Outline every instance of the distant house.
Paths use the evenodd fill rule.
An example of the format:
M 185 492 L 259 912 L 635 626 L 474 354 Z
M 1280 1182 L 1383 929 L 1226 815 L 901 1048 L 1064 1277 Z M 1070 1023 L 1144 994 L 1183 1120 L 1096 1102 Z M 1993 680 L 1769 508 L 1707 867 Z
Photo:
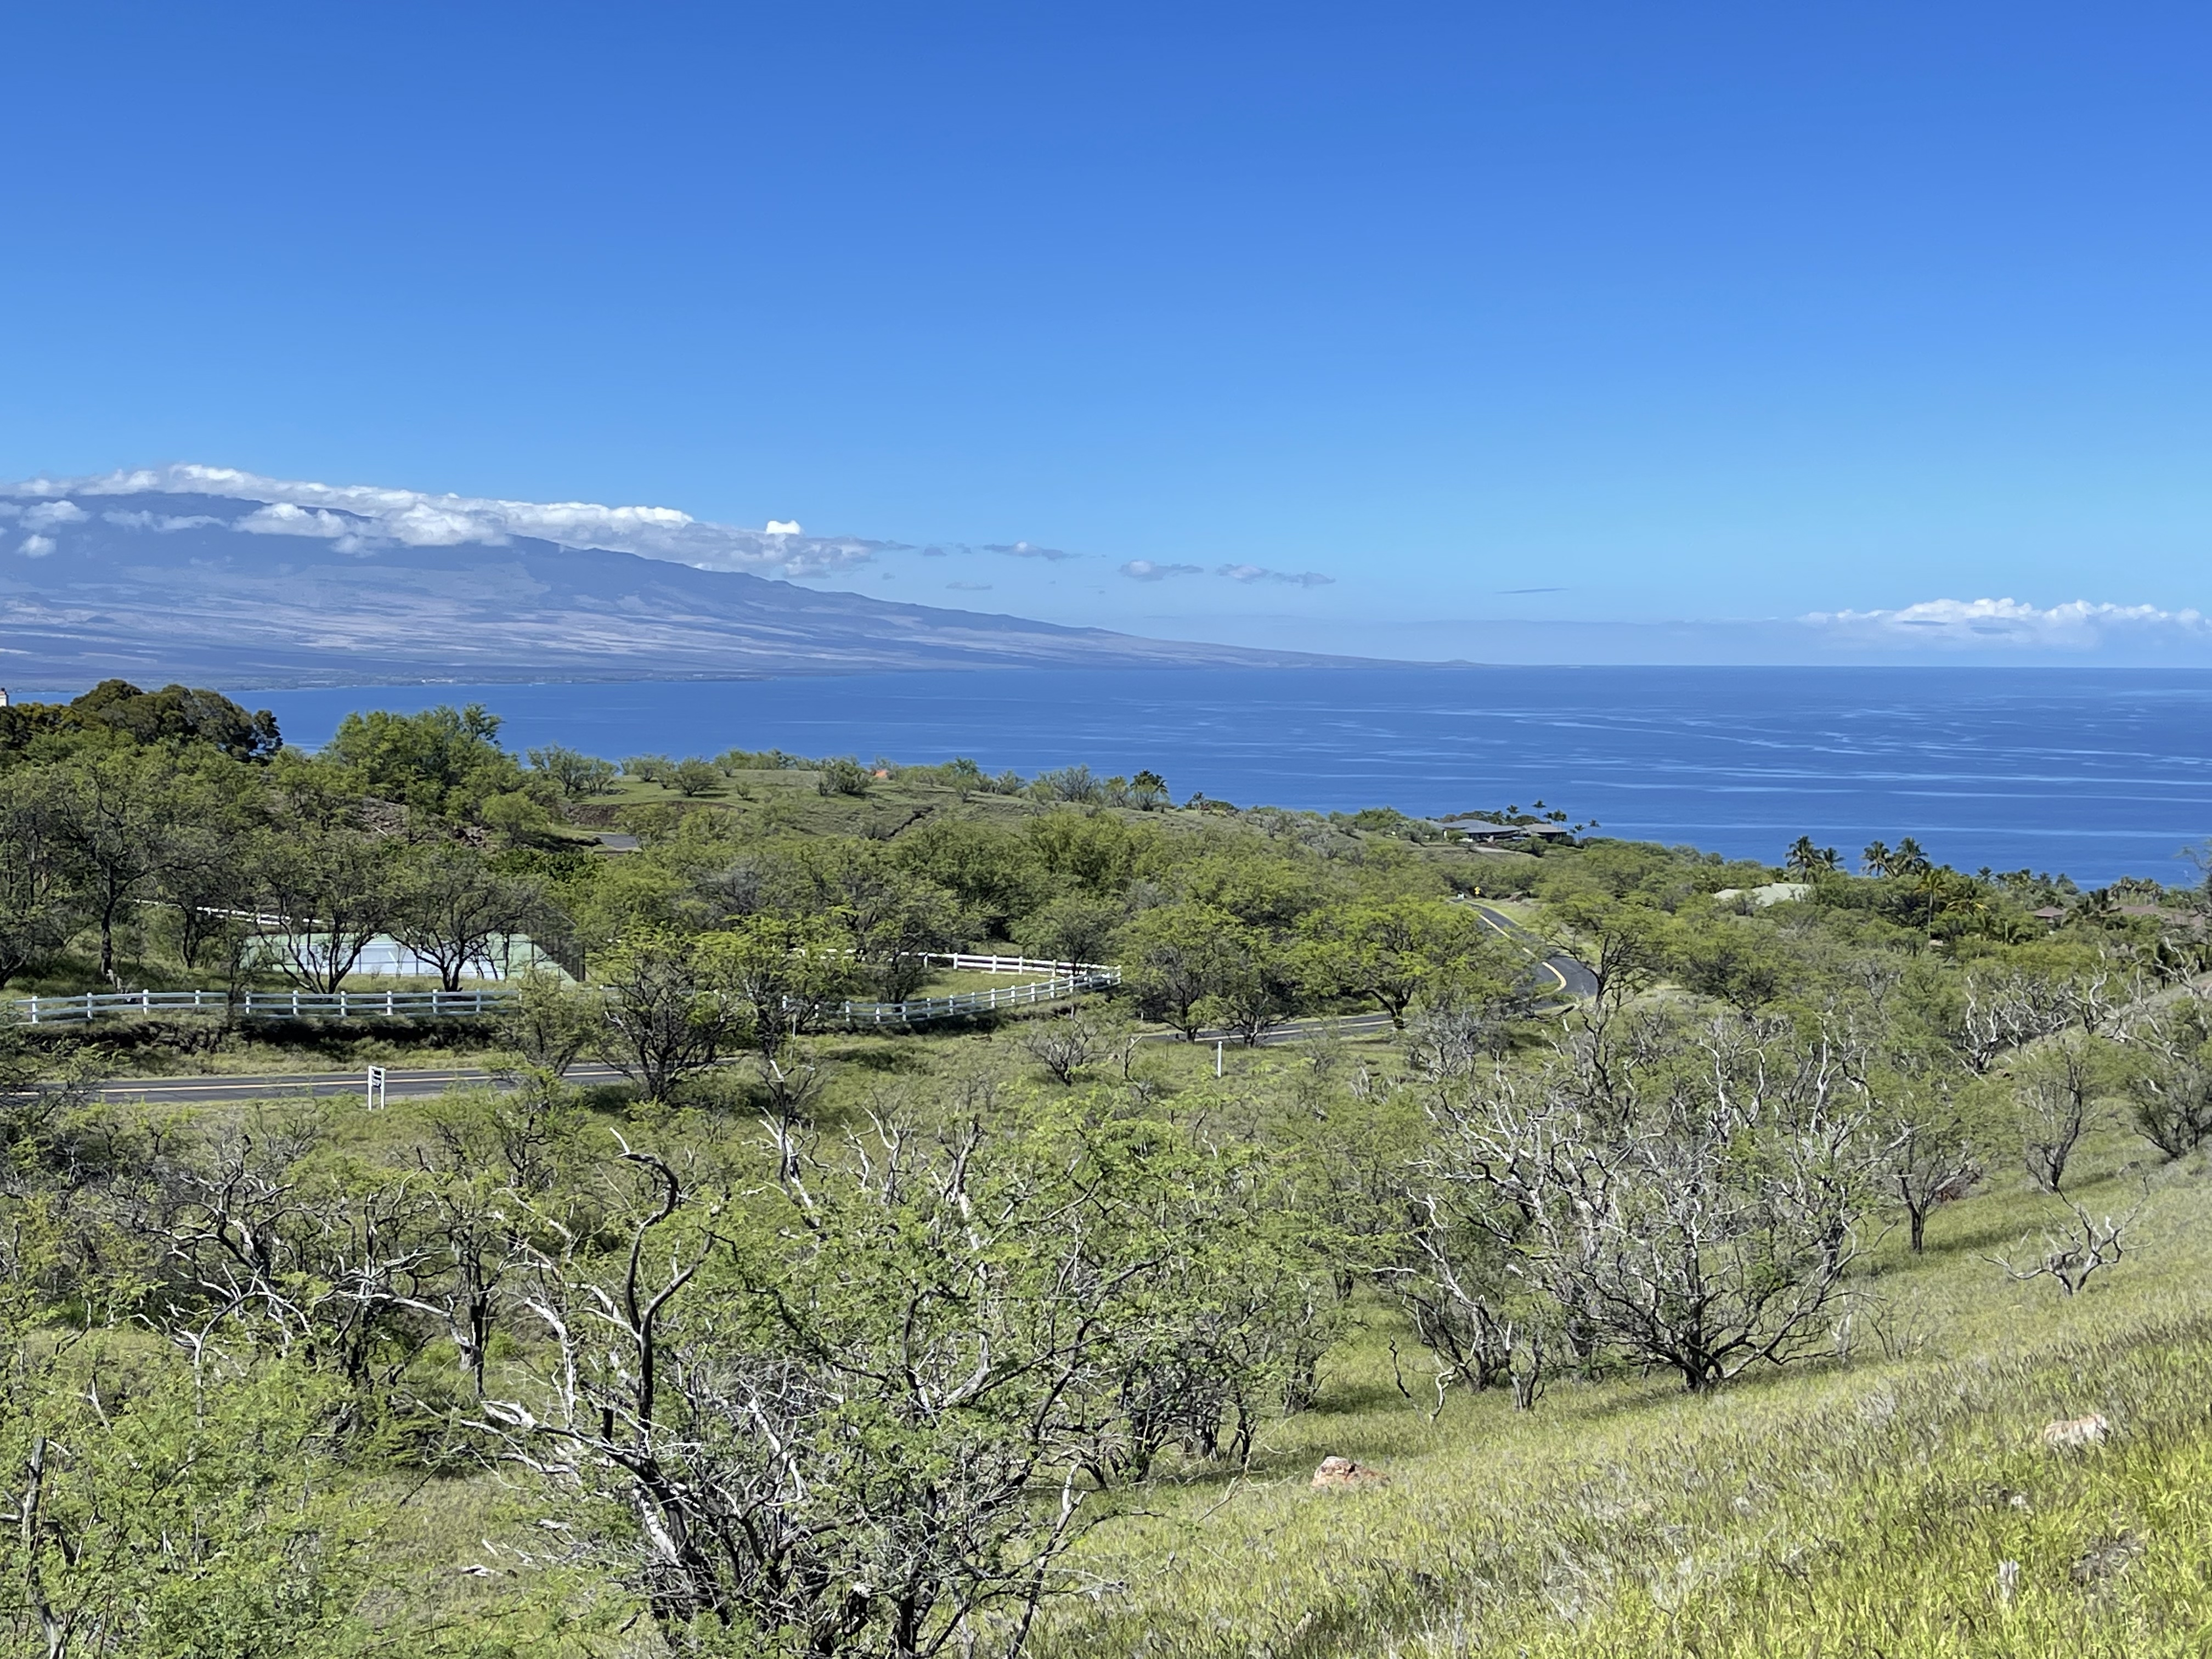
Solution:
M 2055 927 L 2064 921 L 2068 914 L 2063 908 L 2047 906 L 2035 909 L 2030 913 L 2033 917 Z
M 1483 823 L 1457 823 L 1451 826 L 1467 839 L 1482 844 L 1498 844 L 1533 838 L 1552 841 L 1571 840 L 1571 831 L 1566 825 L 1532 821 L 1516 823 L 1499 824 Z

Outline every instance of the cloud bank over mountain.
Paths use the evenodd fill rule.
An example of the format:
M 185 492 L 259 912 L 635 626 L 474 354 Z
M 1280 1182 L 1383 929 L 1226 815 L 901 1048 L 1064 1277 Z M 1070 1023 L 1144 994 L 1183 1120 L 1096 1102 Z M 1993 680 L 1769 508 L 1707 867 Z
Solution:
M 255 510 L 228 521 L 234 529 L 247 532 L 327 539 L 341 553 L 381 547 L 504 546 L 516 538 L 532 538 L 566 546 L 620 551 L 712 569 L 792 578 L 843 569 L 902 544 L 842 537 L 807 538 L 795 521 L 775 521 L 757 531 L 702 520 L 672 507 L 606 506 L 583 502 L 539 503 L 270 478 L 231 469 L 191 464 L 73 478 L 43 478 L 0 488 L 0 495 L 49 499 L 45 505 L 21 508 L 27 528 L 40 528 L 37 514 L 65 509 L 82 520 L 86 503 L 149 495 L 191 495 L 258 504 Z M 161 514 L 113 508 L 100 515 L 119 525 L 171 532 L 226 521 L 203 514 Z
M 463 679 L 623 679 L 823 673 L 985 665 L 1206 666 L 1324 665 L 1345 658 L 1170 640 L 797 586 L 789 577 L 833 572 L 899 544 L 805 536 L 792 520 L 754 532 L 704 522 L 671 509 L 534 503 L 276 481 L 229 470 L 182 466 L 0 487 L 0 684 L 60 689 L 112 676 L 242 686 Z M 992 551 L 1049 564 L 1064 555 L 1018 543 Z

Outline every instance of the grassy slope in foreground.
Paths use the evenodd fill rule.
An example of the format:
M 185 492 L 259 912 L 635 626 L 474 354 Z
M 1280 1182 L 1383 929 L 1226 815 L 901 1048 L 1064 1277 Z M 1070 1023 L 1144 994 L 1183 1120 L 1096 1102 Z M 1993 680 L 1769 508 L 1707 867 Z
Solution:
M 2212 1653 L 2212 1198 L 2193 1159 L 2144 1208 L 2140 1253 L 2070 1302 L 2049 1283 L 2007 1284 L 1983 1256 L 2010 1250 L 2049 1200 L 2004 1191 L 1942 1211 L 1920 1262 L 1887 1246 L 1878 1285 L 1892 1312 L 1858 1322 L 1851 1364 L 1753 1378 L 1708 1400 L 1685 1398 L 1667 1380 L 1554 1388 L 1533 1414 L 1516 1415 L 1503 1395 L 1455 1398 L 1434 1424 L 1398 1393 L 1387 1328 L 1339 1355 L 1325 1407 L 1275 1428 L 1259 1470 L 1239 1484 L 1200 1481 L 1095 1535 L 1085 1566 L 1116 1587 L 1094 1600 L 1054 1609 L 1036 1653 L 1059 1659 L 1115 1653 L 1165 1659 L 1484 1654 L 1546 1656 L 1996 1656 L 2024 1659 Z M 1356 1455 L 1393 1475 L 1388 1489 L 1316 1494 L 1304 1477 L 1329 1452 Z M 2045 1422 L 2094 1411 L 2115 1425 L 2109 1447 L 2065 1455 L 2042 1446 Z M 2136 1197 L 2131 1179 L 2112 1166 L 2084 1201 L 2124 1210 Z M 2008 1596 L 2001 1563 L 2019 1564 Z

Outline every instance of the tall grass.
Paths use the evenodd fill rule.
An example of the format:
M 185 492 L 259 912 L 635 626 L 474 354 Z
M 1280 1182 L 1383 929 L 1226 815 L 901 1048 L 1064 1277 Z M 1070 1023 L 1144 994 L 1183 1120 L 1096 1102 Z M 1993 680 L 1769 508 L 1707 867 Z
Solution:
M 1121 1654 L 1158 1659 L 1325 1659 L 1333 1656 L 1954 1656 L 2185 1655 L 2212 1652 L 2212 1202 L 2197 1173 L 2172 1170 L 2143 1216 L 2140 1253 L 2078 1298 L 2006 1279 L 1983 1258 L 2033 1227 L 2048 1203 L 2015 1191 L 1973 1200 L 1942 1214 L 1925 1258 L 1887 1252 L 1873 1288 L 1888 1310 L 1862 1316 L 1850 1358 L 1813 1370 L 1770 1373 L 1709 1400 L 1690 1400 L 1656 1377 L 1556 1387 L 1534 1413 L 1516 1414 L 1498 1395 L 1455 1399 L 1433 1421 L 1399 1391 L 1423 1394 L 1385 1317 L 1343 1353 L 1322 1407 L 1281 1426 L 1244 1479 L 1200 1478 L 1095 1534 L 1084 1565 L 1097 1577 L 1091 1595 L 1054 1610 L 1036 1651 L 1052 1659 Z M 1386 1489 L 1315 1493 L 1305 1477 L 1327 1453 L 1353 1455 L 1393 1475 Z M 2045 1448 L 2044 1424 L 2094 1410 L 2115 1425 L 2110 1445 L 2073 1455 Z M 2125 1208 L 2134 1195 L 2108 1148 L 2106 1179 L 2084 1196 Z

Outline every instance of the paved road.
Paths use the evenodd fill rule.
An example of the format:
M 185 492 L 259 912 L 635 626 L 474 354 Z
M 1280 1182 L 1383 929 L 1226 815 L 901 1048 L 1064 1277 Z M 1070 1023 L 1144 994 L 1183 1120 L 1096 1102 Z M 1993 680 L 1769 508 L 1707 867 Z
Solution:
M 101 1097 L 112 1101 L 247 1102 L 300 1096 L 338 1097 L 365 1094 L 366 1075 L 358 1070 L 342 1072 L 112 1079 L 99 1085 Z M 1596 978 L 1586 966 L 1562 953 L 1542 954 L 1542 942 L 1511 917 L 1487 905 L 1463 900 L 1499 933 L 1529 951 L 1567 998 L 1580 999 L 1595 995 Z M 495 1074 L 480 1067 L 387 1069 L 386 1097 L 430 1097 L 455 1085 L 493 1082 Z M 1388 1014 L 1376 1013 L 1289 1022 L 1271 1030 L 1259 1041 L 1267 1046 L 1298 1042 L 1330 1030 L 1345 1036 L 1381 1034 L 1393 1029 Z M 567 1073 L 569 1081 L 584 1085 L 622 1082 L 619 1072 L 601 1064 L 577 1064 Z M 1243 1045 L 1241 1036 L 1223 1030 L 1202 1030 L 1195 1040 L 1200 1044 Z M 1146 1041 L 1180 1041 L 1174 1032 L 1146 1033 Z
M 1588 966 L 1564 953 L 1545 952 L 1542 941 L 1511 917 L 1493 908 L 1472 900 L 1462 900 L 1497 932 L 1535 955 L 1541 967 L 1557 981 L 1559 993 L 1577 1000 L 1595 997 L 1598 988 L 1596 976 Z
M 356 1071 L 112 1079 L 97 1085 L 101 1098 L 116 1103 L 149 1101 L 246 1102 L 304 1096 L 325 1097 L 366 1096 L 366 1073 Z M 395 1068 L 386 1071 L 386 1097 L 432 1097 L 456 1085 L 495 1082 L 498 1074 L 479 1067 Z M 1393 1027 L 1386 1013 L 1288 1022 L 1270 1030 L 1260 1040 L 1263 1046 L 1294 1042 L 1331 1030 L 1346 1037 L 1389 1032 Z M 622 1082 L 622 1074 L 608 1065 L 579 1062 L 566 1073 L 568 1082 L 586 1085 Z M 1231 1032 L 1208 1030 L 1199 1033 L 1198 1044 L 1243 1047 L 1243 1037 Z M 1174 1032 L 1145 1033 L 1146 1042 L 1181 1041 Z
M 363 1096 L 367 1080 L 363 1069 L 337 1072 L 109 1079 L 97 1085 L 101 1098 L 112 1102 L 176 1100 L 202 1102 L 254 1101 L 301 1096 Z M 387 1069 L 385 1091 L 391 1097 L 433 1096 L 457 1085 L 485 1083 L 495 1080 L 495 1073 L 482 1067 Z M 572 1083 L 589 1084 L 621 1082 L 621 1073 L 602 1064 L 578 1064 L 567 1073 Z

